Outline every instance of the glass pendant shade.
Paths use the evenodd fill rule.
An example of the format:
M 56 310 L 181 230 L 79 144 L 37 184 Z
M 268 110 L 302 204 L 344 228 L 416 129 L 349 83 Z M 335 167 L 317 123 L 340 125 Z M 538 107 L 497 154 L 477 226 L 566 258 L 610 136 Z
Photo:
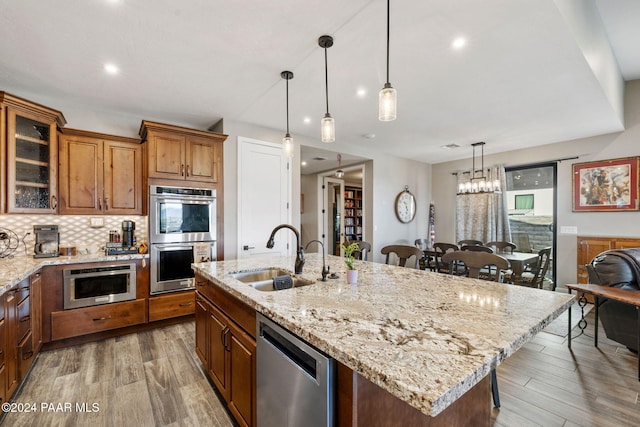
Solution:
M 335 127 L 334 120 L 329 113 L 326 113 L 324 117 L 321 121 L 321 141 L 326 143 L 330 143 L 335 141 Z
M 386 83 L 383 89 L 379 93 L 379 121 L 392 121 L 396 119 L 397 107 L 397 93 L 395 89 L 391 87 L 390 83 Z
M 293 146 L 294 148 L 293 139 L 288 132 L 283 139 L 282 142 L 285 155 L 290 158 L 293 157 Z

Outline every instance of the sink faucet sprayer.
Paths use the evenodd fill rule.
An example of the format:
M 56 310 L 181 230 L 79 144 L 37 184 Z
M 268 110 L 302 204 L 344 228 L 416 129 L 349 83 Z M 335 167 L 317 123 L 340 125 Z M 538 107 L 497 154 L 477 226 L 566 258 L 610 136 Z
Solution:
M 276 232 L 282 228 L 287 228 L 294 232 L 296 236 L 297 253 L 295 263 L 295 273 L 301 275 L 305 261 L 304 256 L 304 250 L 301 244 L 301 237 L 299 231 L 294 227 L 288 224 L 280 224 L 274 228 L 272 232 L 266 245 L 266 247 L 270 249 L 274 247 L 275 244 L 274 239 Z
M 317 240 L 310 240 L 305 247 L 305 251 L 307 249 L 310 244 L 316 242 L 321 245 L 322 249 L 323 264 L 322 269 L 322 277 L 321 281 L 325 282 L 326 280 L 327 282 L 327 276 L 329 273 L 329 267 L 326 266 L 325 259 L 325 250 L 324 245 L 321 241 Z

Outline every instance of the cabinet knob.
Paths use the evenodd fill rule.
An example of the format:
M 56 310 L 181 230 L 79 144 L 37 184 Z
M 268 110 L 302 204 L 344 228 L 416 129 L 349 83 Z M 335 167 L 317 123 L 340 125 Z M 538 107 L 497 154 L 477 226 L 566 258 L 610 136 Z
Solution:
M 186 175 L 187 177 L 190 176 L 189 167 L 189 165 L 187 165 L 186 168 Z
M 184 307 L 193 305 L 195 303 L 193 302 L 189 302 L 187 303 L 183 303 L 179 304 L 180 307 Z
M 55 210 L 56 208 L 57 210 L 58 204 L 57 198 L 54 194 L 54 196 L 51 196 L 51 208 Z
M 96 321 L 108 320 L 112 318 L 112 316 L 110 315 L 108 316 L 98 318 L 94 318 L 91 320 Z
M 107 197 L 104 198 L 105 204 L 105 211 L 108 211 L 109 209 L 109 198 Z
M 25 360 L 26 360 L 32 357 L 34 353 L 33 351 L 30 351 L 28 352 L 24 354 L 23 353 L 22 359 Z
M 183 163 L 181 166 L 181 176 L 184 176 L 185 174 L 185 166 Z
M 29 321 L 30 319 L 30 315 L 26 315 L 28 316 L 24 316 L 23 318 L 20 319 L 21 324 L 23 322 Z

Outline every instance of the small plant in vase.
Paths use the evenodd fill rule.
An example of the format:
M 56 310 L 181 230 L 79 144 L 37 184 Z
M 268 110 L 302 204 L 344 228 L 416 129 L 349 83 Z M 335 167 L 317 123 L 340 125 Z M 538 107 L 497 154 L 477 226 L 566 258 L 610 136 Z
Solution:
M 359 250 L 359 245 L 355 242 L 348 245 L 342 244 L 340 246 L 344 253 L 345 260 L 344 261 L 347 267 L 347 284 L 357 284 L 357 271 L 354 265 L 355 258 L 353 254 Z

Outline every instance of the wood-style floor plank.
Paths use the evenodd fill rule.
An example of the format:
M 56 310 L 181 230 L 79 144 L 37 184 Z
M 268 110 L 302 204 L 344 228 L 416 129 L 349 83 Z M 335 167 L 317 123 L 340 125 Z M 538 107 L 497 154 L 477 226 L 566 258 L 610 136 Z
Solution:
M 85 425 L 93 427 L 129 425 L 142 426 L 201 426 L 230 427 L 234 425 L 227 411 L 204 374 L 204 370 L 194 351 L 195 323 L 189 322 L 159 329 L 43 353 L 39 357 L 23 387 L 15 398 L 14 402 L 87 403 L 99 403 L 99 412 L 64 412 L 8 413 L 3 421 L 2 426 L 66 426 Z M 637 356 L 615 342 L 607 339 L 601 328 L 599 348 L 593 346 L 593 313 L 586 316 L 589 323 L 586 332 L 592 336 L 580 336 L 572 341 L 572 349 L 567 349 L 567 338 L 542 332 L 497 368 L 502 407 L 491 412 L 494 427 L 549 426 L 573 427 L 578 426 L 619 427 L 640 425 L 640 383 L 637 378 Z

